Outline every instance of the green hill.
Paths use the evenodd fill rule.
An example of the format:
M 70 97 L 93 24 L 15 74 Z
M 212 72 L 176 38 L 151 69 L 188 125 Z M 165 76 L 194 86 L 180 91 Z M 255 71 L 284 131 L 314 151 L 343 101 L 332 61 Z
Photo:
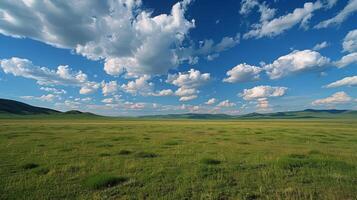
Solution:
M 357 111 L 347 110 L 323 110 L 305 109 L 307 110 L 299 111 L 278 112 L 274 113 L 251 113 L 243 115 L 235 115 L 237 116 L 222 114 L 201 114 L 195 113 L 175 114 L 142 116 L 138 118 L 157 119 L 218 119 L 216 120 L 223 119 L 221 120 L 228 119 L 312 119 L 316 118 L 317 119 L 352 118 L 357 118 Z
M 45 116 L 68 117 L 72 116 L 79 117 L 84 117 L 97 116 L 97 115 L 87 112 L 82 112 L 77 110 L 73 110 L 65 112 L 58 111 L 53 109 L 46 108 L 33 106 L 28 104 L 13 100 L 4 99 L 0 99 L 0 115 L 3 116 L 14 116 L 12 117 L 21 116 L 25 116 L 23 117 L 30 116 Z
M 58 114 L 62 112 L 55 110 L 46 108 L 31 106 L 31 105 L 16 101 L 12 100 L 4 99 L 0 99 L 0 113 L 5 114 L 25 115 L 29 115 L 46 114 Z

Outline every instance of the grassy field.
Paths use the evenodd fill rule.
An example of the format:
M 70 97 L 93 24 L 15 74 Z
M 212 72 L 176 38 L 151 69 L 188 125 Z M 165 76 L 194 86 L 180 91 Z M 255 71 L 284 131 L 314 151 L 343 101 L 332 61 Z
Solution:
M 244 120 L 238 121 L 140 120 L 102 119 L 0 119 L 0 199 L 217 199 L 357 199 L 357 120 L 258 120 L 252 121 Z

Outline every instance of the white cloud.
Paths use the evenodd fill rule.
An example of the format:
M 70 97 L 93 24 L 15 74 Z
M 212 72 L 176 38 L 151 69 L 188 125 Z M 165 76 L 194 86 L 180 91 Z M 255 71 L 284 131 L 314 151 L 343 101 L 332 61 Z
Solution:
M 48 87 L 40 87 L 40 91 L 41 90 L 55 94 L 59 95 L 60 94 L 66 94 L 67 92 L 65 90 L 61 89 L 54 88 Z
M 327 20 L 321 22 L 314 27 L 317 28 L 326 28 L 330 26 L 337 25 L 341 24 L 343 22 L 350 16 L 355 12 L 357 11 L 357 0 L 349 0 L 347 4 L 342 11 L 341 11 L 334 17 Z
M 269 98 L 260 98 L 258 99 L 257 100 L 257 108 L 262 111 L 265 111 L 270 110 L 269 107 L 270 109 L 270 105 L 268 99 Z
M 189 101 L 197 98 L 199 96 L 195 95 L 192 95 L 188 96 L 184 96 L 180 97 L 179 101 Z
M 174 92 L 170 89 L 164 89 L 160 91 L 156 91 L 158 92 L 151 94 L 154 96 L 170 96 L 174 94 Z
M 274 97 L 278 97 L 283 96 L 285 95 L 288 88 L 284 87 L 279 87 L 265 86 L 261 85 L 263 86 L 257 86 L 253 88 L 249 89 L 244 89 L 243 93 L 240 94 L 241 97 L 246 100 L 251 100 L 263 98 Z
M 357 86 L 357 76 L 352 76 L 350 77 L 346 77 L 342 79 L 329 84 L 326 86 L 324 87 L 328 88 L 332 88 L 346 86 Z
M 346 52 L 356 52 L 357 50 L 357 29 L 355 29 L 353 30 L 348 32 L 348 33 L 345 37 L 343 41 L 343 50 Z
M 210 78 L 210 74 L 208 73 L 202 73 L 197 70 L 191 69 L 187 72 L 180 72 L 177 74 L 169 74 L 167 79 L 166 82 L 174 85 L 178 87 L 180 87 L 175 91 L 175 95 L 179 96 L 180 97 L 180 101 L 188 101 L 194 99 L 198 97 L 197 94 L 199 93 L 198 89 L 199 87 L 204 85 L 209 82 Z
M 293 12 L 283 16 L 269 20 L 264 20 L 259 24 L 254 24 L 253 27 L 255 27 L 242 37 L 246 39 L 254 37 L 254 38 L 271 37 L 278 35 L 298 24 L 302 27 L 306 27 L 314 11 L 320 9 L 322 5 L 319 0 L 314 3 L 310 2 L 305 3 L 303 8 L 296 8 Z
M 102 92 L 104 96 L 107 96 L 111 94 L 115 94 L 116 93 L 118 89 L 118 85 L 116 81 L 111 81 L 107 83 L 104 81 L 103 80 L 101 84 L 102 86 Z
M 339 60 L 333 63 L 339 68 L 342 68 L 354 63 L 357 63 L 357 52 L 353 53 L 352 53 L 345 55 L 347 56 L 344 56 Z
M 106 98 L 101 101 L 102 102 L 108 104 L 110 104 L 114 102 L 114 99 L 112 98 Z
M 187 60 L 191 64 L 195 64 L 199 61 L 199 56 L 206 56 L 206 59 L 210 61 L 215 59 L 215 58 L 219 57 L 220 53 L 236 46 L 240 41 L 240 35 L 239 33 L 234 37 L 228 37 L 226 36 L 222 38 L 220 42 L 216 43 L 211 39 L 207 39 L 199 42 L 199 46 L 197 47 L 193 44 L 190 46 L 186 48 L 181 48 L 178 52 L 178 57 L 182 60 Z
M 288 88 L 286 87 L 275 87 L 266 85 L 266 86 L 260 85 L 262 86 L 257 86 L 250 89 L 244 89 L 243 93 L 240 93 L 239 96 L 241 96 L 244 100 L 249 101 L 250 105 L 251 103 L 255 103 L 258 110 L 261 111 L 271 111 L 272 109 L 270 108 L 269 99 L 270 98 L 280 97 L 285 95 Z M 247 105 L 243 106 L 246 107 L 246 106 Z
M 324 42 L 316 44 L 313 48 L 314 51 L 317 51 L 325 48 L 329 46 L 329 45 L 325 40 Z
M 244 64 L 240 64 L 231 69 L 232 70 L 227 71 L 226 75 L 228 76 L 227 78 L 223 79 L 223 82 L 235 83 L 238 82 L 246 82 L 259 80 L 260 76 L 260 72 L 262 71 L 262 68 L 246 64 L 247 63 L 242 63 Z
M 124 71 L 131 75 L 165 74 L 170 69 L 177 67 L 181 60 L 178 56 L 177 52 L 187 37 L 189 30 L 194 27 L 194 20 L 185 19 L 185 13 L 190 0 L 184 0 L 175 4 L 169 14 L 162 14 L 155 16 L 144 8 L 140 0 L 120 0 L 114 1 L 110 0 L 76 1 L 64 0 L 59 2 L 55 1 L 23 1 L 2 0 L 0 8 L 0 33 L 7 36 L 31 38 L 57 47 L 69 49 L 92 60 L 105 60 L 105 70 L 108 74 L 117 75 Z
M 326 66 L 330 64 L 330 59 L 321 55 L 321 54 L 315 51 L 310 50 L 306 50 L 300 51 L 296 50 L 288 54 L 280 57 L 272 63 L 264 66 L 264 68 L 271 79 L 278 79 L 287 76 L 291 74 L 303 72 L 305 71 L 320 70 L 324 69 Z
M 226 108 L 231 107 L 237 106 L 236 105 L 236 104 L 232 102 L 229 101 L 229 100 L 225 100 L 217 104 L 217 107 L 228 107 Z
M 212 98 L 210 99 L 206 102 L 204 103 L 207 105 L 211 105 L 216 103 L 217 101 L 217 99 L 216 98 Z
M 20 76 L 22 77 L 36 80 L 39 85 L 43 85 L 54 86 L 59 85 L 68 86 L 72 86 L 81 87 L 80 94 L 87 94 L 91 93 L 95 91 L 99 88 L 99 84 L 95 82 L 88 81 L 87 75 L 80 71 L 76 72 L 71 70 L 68 65 L 61 65 L 57 67 L 57 70 L 52 70 L 48 68 L 34 65 L 30 60 L 14 57 L 8 59 L 4 59 L 0 60 L 0 64 L 3 70 L 7 74 L 11 74 L 15 76 Z
M 312 105 L 325 105 L 338 104 L 342 104 L 350 102 L 352 99 L 351 97 L 344 92 L 337 92 L 331 96 L 323 99 L 318 99 L 312 102 Z
M 149 95 L 152 93 L 154 84 L 151 82 L 149 82 L 149 81 L 151 77 L 147 75 L 144 75 L 132 81 L 130 81 L 126 84 L 123 84 L 121 87 L 124 91 L 133 95 L 135 95 L 139 94 L 145 96 Z
M 31 96 L 21 96 L 21 98 L 31 100 L 37 100 L 49 102 L 53 102 L 55 99 L 59 99 L 59 96 L 58 95 L 50 94 L 46 94 L 48 95 L 43 95 L 39 97 Z
M 239 12 L 242 15 L 246 16 L 252 12 L 255 7 L 257 7 L 260 14 L 260 20 L 261 22 L 271 20 L 269 19 L 273 18 L 276 12 L 276 9 L 270 9 L 266 3 L 267 2 L 259 3 L 258 0 L 243 0 L 241 3 L 241 8 Z

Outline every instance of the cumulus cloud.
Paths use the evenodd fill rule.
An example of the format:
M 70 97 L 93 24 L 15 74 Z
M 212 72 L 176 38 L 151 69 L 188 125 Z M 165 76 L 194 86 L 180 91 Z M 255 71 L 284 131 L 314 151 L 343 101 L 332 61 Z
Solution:
M 175 93 L 170 89 L 164 89 L 159 91 L 158 91 L 152 94 L 152 96 L 171 96 Z
M 180 97 L 180 101 L 187 101 L 192 100 L 198 97 L 197 95 L 199 92 L 198 88 L 204 85 L 209 82 L 210 78 L 210 74 L 208 73 L 201 73 L 200 71 L 193 69 L 191 69 L 187 72 L 180 72 L 177 74 L 169 74 L 167 79 L 166 82 L 175 86 L 180 87 L 175 91 L 175 95 L 179 96 Z
M 99 84 L 95 82 L 88 81 L 87 75 L 80 71 L 74 71 L 70 69 L 68 65 L 61 65 L 57 67 L 57 70 L 52 70 L 46 67 L 42 67 L 34 65 L 30 60 L 15 57 L 11 57 L 13 58 L 0 60 L 1 67 L 6 74 L 11 74 L 15 76 L 18 76 L 31 79 L 36 80 L 39 85 L 43 85 L 54 86 L 58 85 L 67 86 L 71 86 L 80 87 L 80 94 L 87 94 L 91 93 L 95 91 L 99 88 Z
M 241 8 L 239 12 L 242 15 L 246 16 L 250 14 L 253 10 L 254 8 L 258 8 L 258 12 L 260 13 L 260 21 L 263 22 L 269 20 L 274 17 L 275 13 L 276 13 L 276 9 L 269 8 L 265 1 L 261 3 L 257 0 L 243 0 L 241 3 Z
M 21 38 L 25 37 L 40 41 L 56 47 L 69 49 L 92 60 L 105 60 L 105 72 L 112 75 L 118 75 L 124 71 L 131 75 L 139 76 L 153 74 L 164 74 L 170 69 L 177 67 L 180 61 L 177 52 L 186 38 L 190 29 L 194 27 L 194 20 L 187 20 L 184 15 L 191 0 L 184 0 L 173 5 L 170 13 L 153 16 L 152 12 L 145 10 L 140 0 L 122 0 L 114 1 L 108 0 L 78 1 L 74 2 L 69 0 L 57 1 L 22 1 L 2 0 L 0 6 L 0 15 L 2 19 L 0 23 L 0 33 L 9 36 Z
M 343 9 L 343 10 L 339 12 L 336 16 L 327 20 L 321 22 L 314 27 L 316 28 L 326 28 L 332 26 L 341 24 L 343 22 L 350 16 L 357 11 L 357 0 L 349 0 L 347 4 Z
M 349 95 L 344 92 L 338 92 L 329 97 L 321 99 L 318 99 L 312 102 L 312 105 L 327 105 L 338 104 L 342 104 L 350 102 L 352 99 Z
M 339 68 L 342 68 L 354 63 L 357 63 L 357 52 L 353 53 L 352 53 L 345 55 L 347 56 L 344 56 L 339 60 L 333 63 Z
M 280 97 L 285 95 L 288 88 L 286 87 L 276 87 L 265 85 L 266 86 L 262 85 L 261 86 L 257 86 L 250 89 L 244 89 L 243 93 L 240 93 L 239 96 L 241 96 L 244 100 L 249 101 L 252 103 L 256 103 L 256 107 L 257 107 L 259 111 L 267 111 L 271 110 L 269 102 L 269 98 L 271 98 Z
M 253 29 L 248 32 L 244 34 L 243 38 L 247 39 L 249 38 L 253 38 L 272 37 L 280 34 L 298 24 L 302 27 L 306 27 L 308 23 L 314 12 L 322 7 L 321 1 L 316 1 L 315 3 L 309 2 L 305 3 L 303 8 L 296 8 L 293 12 L 283 16 L 277 18 L 266 20 L 261 21 L 261 23 L 253 25 Z
M 43 95 L 38 97 L 34 96 L 22 96 L 19 98 L 30 100 L 38 100 L 48 102 L 52 102 L 56 99 L 57 99 L 61 98 L 57 95 L 51 94 L 46 94 L 48 95 Z
M 325 40 L 324 42 L 316 44 L 313 48 L 314 51 L 317 51 L 325 48 L 329 46 L 329 45 Z
M 280 97 L 285 95 L 288 88 L 284 87 L 278 87 L 266 86 L 260 85 L 262 86 L 257 86 L 250 89 L 244 89 L 243 93 L 240 94 L 241 97 L 245 100 L 251 100 L 263 98 L 276 97 Z
M 126 84 L 122 84 L 121 89 L 130 94 L 135 95 L 139 94 L 145 96 L 149 95 L 152 93 L 154 85 L 151 81 L 150 83 L 149 81 L 151 77 L 148 75 L 144 75 L 132 81 L 130 81 Z
M 345 37 L 343 41 L 343 50 L 346 52 L 356 52 L 357 50 L 357 29 L 355 29 L 353 30 L 348 32 L 348 33 Z
M 328 88 L 332 88 L 346 86 L 357 86 L 357 76 L 353 76 L 349 77 L 346 77 L 342 79 L 329 84 L 324 87 Z
M 262 71 L 262 68 L 246 64 L 247 63 L 242 63 L 244 64 L 240 64 L 231 69 L 232 70 L 227 71 L 226 75 L 228 76 L 227 78 L 223 79 L 223 82 L 235 83 L 238 82 L 246 82 L 259 80 L 260 76 L 260 72 Z
M 264 66 L 264 68 L 270 79 L 277 79 L 293 74 L 306 71 L 319 70 L 323 69 L 330 64 L 330 59 L 323 56 L 318 52 L 310 50 L 306 50 L 300 51 L 296 50 L 288 54 L 280 57 L 272 63 Z
M 61 89 L 54 88 L 48 87 L 40 87 L 40 91 L 41 90 L 51 93 L 59 95 L 62 94 L 66 94 L 67 92 L 65 90 Z
M 107 96 L 111 94 L 115 94 L 116 93 L 118 89 L 118 85 L 116 81 L 111 81 L 107 83 L 104 81 L 103 80 L 101 84 L 102 88 L 102 92 L 104 96 Z
M 229 108 L 227 107 L 232 107 L 236 106 L 236 104 L 232 102 L 229 101 L 229 100 L 225 100 L 217 104 L 217 107 L 224 107 Z
M 268 99 L 269 98 L 261 98 L 257 99 L 257 104 L 256 106 L 259 110 L 264 111 L 270 110 L 269 107 L 270 109 L 270 105 Z
M 212 98 L 210 99 L 206 102 L 204 103 L 207 105 L 211 105 L 216 103 L 217 101 L 217 99 L 216 98 Z
M 235 35 L 237 36 L 232 37 L 228 37 L 226 36 L 221 39 L 220 42 L 215 43 L 214 40 L 210 39 L 205 39 L 207 40 L 200 41 L 198 47 L 196 45 L 192 44 L 188 47 L 182 48 L 178 51 L 178 56 L 181 61 L 185 61 L 186 60 L 191 64 L 195 64 L 199 61 L 199 56 L 206 56 L 206 59 L 210 61 L 215 59 L 215 58 L 219 57 L 220 53 L 225 51 L 236 46 L 240 41 L 240 35 L 239 33 Z

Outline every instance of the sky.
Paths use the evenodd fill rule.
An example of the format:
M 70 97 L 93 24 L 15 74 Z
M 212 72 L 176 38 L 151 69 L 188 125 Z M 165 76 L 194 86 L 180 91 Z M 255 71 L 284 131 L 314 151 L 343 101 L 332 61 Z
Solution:
M 273 1 L 253 0 L 226 0 L 218 1 L 196 0 L 167 0 L 163 1 L 143 0 L 80 0 L 76 1 L 64 0 L 1 0 L 0 5 L 0 98 L 12 99 L 35 105 L 64 111 L 71 110 L 78 110 L 113 116 L 130 116 L 178 113 L 221 113 L 237 115 L 255 112 L 263 113 L 309 109 L 357 109 L 357 0 L 314 0 L 305 1 L 277 0 Z

